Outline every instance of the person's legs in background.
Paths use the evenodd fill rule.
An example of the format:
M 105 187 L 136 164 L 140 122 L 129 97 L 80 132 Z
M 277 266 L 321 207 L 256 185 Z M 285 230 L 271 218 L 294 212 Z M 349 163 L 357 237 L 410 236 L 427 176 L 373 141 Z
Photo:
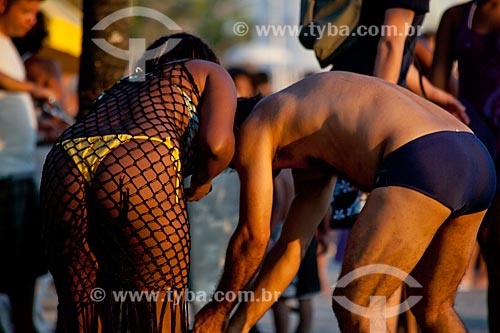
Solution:
M 33 322 L 33 300 L 36 277 L 44 273 L 44 269 L 41 246 L 41 226 L 38 220 L 39 214 L 38 200 L 33 179 L 27 177 L 18 179 L 9 178 L 0 180 L 0 234 L 2 238 L 0 242 L 1 264 L 6 271 L 2 275 L 0 283 L 0 291 L 9 296 L 11 313 L 10 318 L 16 333 L 36 333 Z
M 297 311 L 299 315 L 299 321 L 295 333 L 308 333 L 312 332 L 313 324 L 313 297 L 320 292 L 320 282 L 318 273 L 317 256 L 316 258 L 317 248 L 317 242 L 314 237 L 300 265 L 299 271 L 289 287 L 285 290 L 280 298 L 273 306 L 273 310 L 276 333 L 288 333 L 289 329 L 289 308 L 287 301 L 295 297 L 298 301 L 298 307 Z

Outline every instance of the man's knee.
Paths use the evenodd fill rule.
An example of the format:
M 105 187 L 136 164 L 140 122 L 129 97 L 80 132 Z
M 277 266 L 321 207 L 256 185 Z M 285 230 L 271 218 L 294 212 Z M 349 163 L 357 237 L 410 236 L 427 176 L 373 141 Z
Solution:
M 360 332 L 369 332 L 374 320 L 379 321 L 381 325 L 385 326 L 384 313 L 386 306 L 386 297 L 380 297 L 376 302 L 369 294 L 358 288 L 343 287 L 345 288 L 335 288 L 332 298 L 332 308 L 338 321 L 341 332 L 351 332 L 355 331 Z
M 332 307 L 342 332 L 348 332 L 354 330 L 363 331 L 362 328 L 369 320 L 370 314 L 370 296 L 357 289 L 347 286 L 343 288 L 335 288 L 332 297 Z
M 460 320 L 456 312 L 453 307 L 453 301 L 448 301 L 440 303 L 426 302 L 423 299 L 411 308 L 412 313 L 414 314 L 420 327 L 425 331 L 432 331 L 442 327 L 449 327 L 450 324 L 453 328 L 457 325 L 461 326 Z

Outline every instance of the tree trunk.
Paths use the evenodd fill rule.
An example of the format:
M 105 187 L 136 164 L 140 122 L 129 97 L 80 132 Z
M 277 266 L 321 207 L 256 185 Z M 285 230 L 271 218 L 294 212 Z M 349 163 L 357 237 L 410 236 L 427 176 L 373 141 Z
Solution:
M 96 29 L 92 30 L 93 27 L 107 16 L 119 10 L 130 7 L 130 0 L 84 0 L 83 5 L 83 22 L 82 51 L 80 63 L 79 90 L 79 116 L 85 115 L 89 110 L 94 100 L 105 90 L 118 80 L 125 75 L 128 65 L 128 61 L 116 57 L 100 48 L 92 39 L 103 39 L 109 46 L 113 46 L 119 49 L 127 50 L 129 41 L 130 19 L 126 18 L 111 22 L 108 27 L 102 30 Z

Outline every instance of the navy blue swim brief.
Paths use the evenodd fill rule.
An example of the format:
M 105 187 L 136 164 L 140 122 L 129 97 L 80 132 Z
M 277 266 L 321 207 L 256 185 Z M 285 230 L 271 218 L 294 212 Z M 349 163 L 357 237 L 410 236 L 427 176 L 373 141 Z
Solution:
M 495 194 L 496 186 L 496 175 L 494 163 L 486 148 L 474 134 L 466 132 L 444 131 L 425 135 L 407 143 L 387 155 L 377 172 L 374 188 L 389 186 L 400 186 L 412 189 L 431 197 L 450 209 L 453 217 L 479 212 L 489 208 Z

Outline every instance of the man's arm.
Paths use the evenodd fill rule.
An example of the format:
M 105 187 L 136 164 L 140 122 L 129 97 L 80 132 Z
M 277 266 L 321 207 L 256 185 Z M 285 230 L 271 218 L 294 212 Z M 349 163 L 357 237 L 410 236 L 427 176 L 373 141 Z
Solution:
M 230 292 L 237 292 L 246 288 L 260 267 L 270 236 L 270 222 L 272 206 L 273 189 L 272 168 L 272 153 L 269 145 L 271 138 L 264 135 L 262 129 L 259 129 L 259 135 L 255 135 L 257 128 L 242 128 L 238 134 L 237 153 L 235 163 L 240 179 L 240 214 L 239 223 L 229 243 L 227 250 L 223 275 L 212 300 L 197 314 L 194 329 L 194 333 L 216 333 L 223 332 L 232 308 L 237 304 L 237 299 L 225 297 Z M 247 137 L 242 131 L 255 133 Z
M 291 282 L 299 268 L 301 260 L 304 255 L 317 227 L 326 213 L 333 193 L 335 178 L 331 176 L 322 176 L 312 179 L 299 179 L 295 177 L 296 194 L 285 221 L 280 238 L 266 258 L 253 288 L 252 296 L 249 301 L 241 304 L 232 318 L 227 331 L 228 333 L 247 332 L 272 305 Z
M 396 84 L 399 78 L 403 57 L 406 38 L 408 33 L 407 29 L 412 23 L 415 13 L 413 10 L 400 8 L 391 8 L 386 10 L 385 14 L 384 25 L 390 27 L 389 31 L 395 32 L 380 37 L 377 52 L 377 56 L 375 62 L 375 66 L 373 75 L 375 76 Z
M 274 178 L 273 183 L 273 197 L 272 206 L 271 223 L 270 221 L 271 228 L 271 232 L 279 225 L 284 221 L 287 214 L 294 195 L 293 177 L 290 169 L 284 169 L 286 170 L 281 170 L 279 174 Z
M 236 105 L 236 90 L 233 82 L 230 76 L 221 66 L 205 62 L 202 63 L 193 61 L 189 66 L 208 66 L 208 72 L 204 86 L 203 100 L 200 111 L 199 154 L 197 168 L 191 178 L 190 188 L 186 192 L 186 197 L 188 201 L 198 201 L 210 192 L 212 180 L 226 168 L 232 159 L 234 152 L 234 135 L 233 130 Z

